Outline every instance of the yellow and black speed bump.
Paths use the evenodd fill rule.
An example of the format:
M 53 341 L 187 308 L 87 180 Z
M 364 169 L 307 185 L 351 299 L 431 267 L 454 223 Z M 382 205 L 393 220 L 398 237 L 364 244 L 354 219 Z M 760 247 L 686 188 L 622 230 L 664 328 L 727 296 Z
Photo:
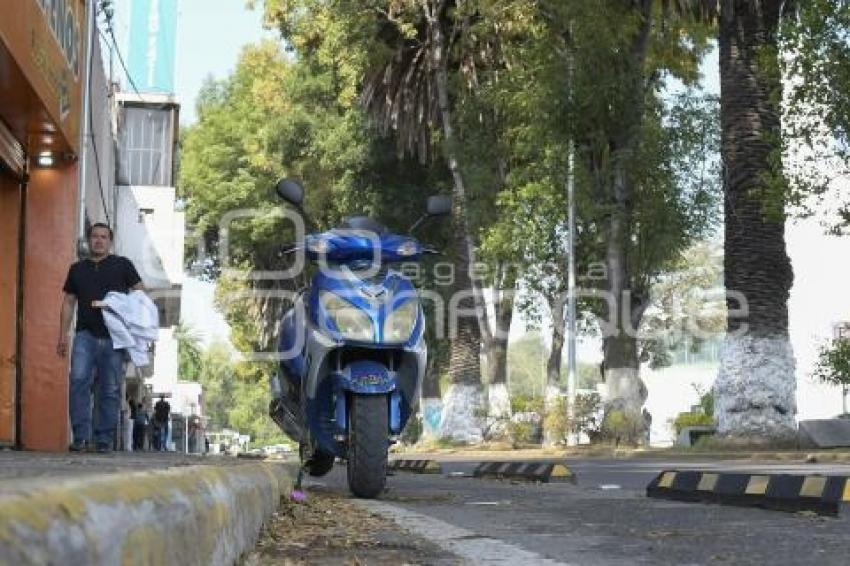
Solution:
M 809 511 L 824 515 L 837 516 L 843 506 L 850 503 L 850 478 L 838 476 L 736 473 L 667 470 L 661 473 L 646 487 L 648 497 L 697 502 L 714 502 L 733 505 L 752 506 L 793 512 Z
M 394 471 L 401 471 L 428 474 L 440 474 L 442 471 L 440 464 L 434 460 L 392 460 L 389 464 L 389 468 Z
M 565 482 L 576 483 L 576 478 L 571 469 L 562 463 L 542 462 L 486 462 L 478 465 L 472 474 L 474 478 L 486 478 L 505 479 L 529 481 L 546 483 Z

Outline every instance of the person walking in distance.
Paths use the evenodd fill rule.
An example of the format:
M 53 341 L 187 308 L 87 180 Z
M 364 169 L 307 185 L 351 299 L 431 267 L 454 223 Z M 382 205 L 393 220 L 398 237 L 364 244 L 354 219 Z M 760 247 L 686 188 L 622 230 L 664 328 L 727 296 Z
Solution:
M 157 433 L 159 450 L 163 451 L 167 450 L 168 427 L 170 414 L 170 404 L 165 399 L 164 395 L 160 395 L 160 398 L 154 406 L 154 423 Z
M 60 330 L 56 353 L 62 357 L 67 356 L 71 323 L 76 309 L 76 325 L 71 352 L 69 405 L 73 439 L 70 450 L 79 451 L 87 449 L 92 435 L 92 405 L 91 394 L 95 368 L 97 372 L 96 391 L 98 412 L 94 436 L 97 452 L 108 452 L 112 450 L 119 415 L 121 384 L 125 354 L 124 350 L 115 350 L 99 306 L 106 294 L 113 291 L 123 293 L 144 288 L 140 277 L 130 259 L 110 254 L 113 232 L 107 224 L 95 223 L 87 232 L 90 256 L 71 265 L 63 288 L 64 294 L 60 317 Z
M 134 436 L 133 442 L 134 450 L 141 451 L 145 449 L 145 442 L 146 434 L 149 422 L 147 411 L 143 403 L 137 403 L 134 419 L 134 426 L 133 430 Z

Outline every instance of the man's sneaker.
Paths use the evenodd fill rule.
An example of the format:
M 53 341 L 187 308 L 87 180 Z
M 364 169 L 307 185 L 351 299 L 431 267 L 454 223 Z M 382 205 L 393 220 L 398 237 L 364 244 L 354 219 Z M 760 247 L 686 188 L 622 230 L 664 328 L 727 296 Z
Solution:
M 110 453 L 112 452 L 112 448 L 111 444 L 103 443 L 98 443 L 96 447 L 96 452 L 99 453 L 103 454 Z
M 69 451 L 74 452 L 87 452 L 89 447 L 87 441 L 74 441 L 69 447 Z

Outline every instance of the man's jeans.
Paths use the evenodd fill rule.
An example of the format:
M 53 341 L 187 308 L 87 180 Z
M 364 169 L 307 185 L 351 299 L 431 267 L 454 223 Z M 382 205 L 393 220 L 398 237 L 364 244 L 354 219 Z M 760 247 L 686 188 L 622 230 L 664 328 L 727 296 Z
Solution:
M 96 420 L 95 440 L 98 445 L 112 446 L 119 416 L 121 382 L 123 378 L 124 350 L 114 350 L 110 338 L 98 338 L 85 329 L 76 333 L 73 344 L 71 360 L 70 385 L 70 414 L 74 440 L 78 443 L 91 439 L 92 422 L 91 392 L 95 367 L 97 371 L 97 388 L 96 393 L 98 414 Z

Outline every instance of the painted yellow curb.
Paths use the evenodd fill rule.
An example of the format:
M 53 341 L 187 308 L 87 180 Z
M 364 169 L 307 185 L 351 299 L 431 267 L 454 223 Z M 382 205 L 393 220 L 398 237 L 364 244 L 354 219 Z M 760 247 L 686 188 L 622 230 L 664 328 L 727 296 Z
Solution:
M 0 564 L 106 564 L 137 565 L 170 564 L 230 564 L 252 546 L 264 522 L 276 509 L 281 496 L 290 488 L 293 471 L 289 465 L 265 463 L 248 463 L 225 466 L 203 465 L 132 473 L 91 476 L 49 484 L 0 485 Z

